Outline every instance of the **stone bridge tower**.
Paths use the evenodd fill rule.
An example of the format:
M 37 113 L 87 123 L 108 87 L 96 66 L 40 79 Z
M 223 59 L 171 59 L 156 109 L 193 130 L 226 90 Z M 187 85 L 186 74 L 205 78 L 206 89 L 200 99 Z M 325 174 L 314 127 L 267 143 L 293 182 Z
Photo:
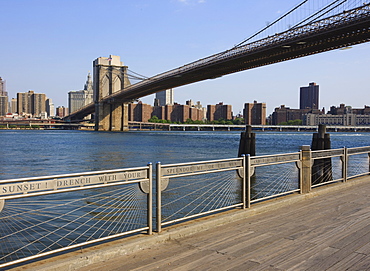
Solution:
M 124 66 L 119 56 L 110 55 L 109 57 L 98 57 L 93 63 L 94 82 L 93 85 L 95 109 L 95 131 L 123 131 L 128 130 L 128 103 L 115 103 L 114 101 L 104 102 L 106 103 L 101 102 L 102 99 L 118 91 L 126 88 L 131 84 L 127 76 L 127 66 Z

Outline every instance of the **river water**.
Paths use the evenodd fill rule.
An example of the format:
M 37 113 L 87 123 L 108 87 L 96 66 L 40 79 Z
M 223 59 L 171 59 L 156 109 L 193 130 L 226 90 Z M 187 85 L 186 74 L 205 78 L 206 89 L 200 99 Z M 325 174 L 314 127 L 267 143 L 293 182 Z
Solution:
M 197 131 L 191 132 L 164 131 L 148 132 L 133 131 L 125 133 L 82 131 L 44 130 L 0 130 L 0 180 L 28 177 L 112 169 L 145 166 L 150 162 L 154 164 L 159 161 L 164 164 L 231 158 L 237 157 L 240 135 L 240 131 L 222 132 Z M 313 133 L 305 132 L 256 132 L 256 148 L 257 155 L 295 152 L 299 150 L 301 145 L 310 145 Z M 331 133 L 332 148 L 366 146 L 370 145 L 370 133 Z

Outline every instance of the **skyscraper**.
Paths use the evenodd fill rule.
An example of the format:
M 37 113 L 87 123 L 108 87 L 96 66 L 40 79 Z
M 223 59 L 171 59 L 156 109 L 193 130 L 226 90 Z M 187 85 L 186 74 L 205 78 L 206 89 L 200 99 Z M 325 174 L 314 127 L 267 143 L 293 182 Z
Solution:
M 308 109 L 306 108 L 313 109 L 318 109 L 319 105 L 319 87 L 320 86 L 313 82 L 308 84 L 310 85 L 309 86 L 300 88 L 300 109 Z
M 8 112 L 8 95 L 6 91 L 5 84 L 5 80 L 4 82 L 0 76 L 0 116 L 5 116 Z
M 52 99 L 48 98 L 46 101 L 46 111 L 49 117 L 54 117 L 55 115 L 55 107 L 52 101 Z
M 174 103 L 174 90 L 172 89 L 169 89 L 159 92 L 156 93 L 156 105 L 158 106 L 173 105 Z
M 46 111 L 46 94 L 42 94 L 34 93 L 35 92 L 30 90 L 26 93 L 17 93 L 17 112 L 19 115 L 28 114 L 33 115 L 33 117 L 40 117 L 41 113 L 45 113 Z
M 5 82 L 0 76 L 0 96 L 8 96 L 8 93 L 6 91 Z
M 88 104 L 93 102 L 93 86 L 90 73 L 89 73 L 87 77 L 87 80 L 84 86 L 83 90 L 76 91 L 72 91 L 68 92 L 68 98 L 70 114 L 77 110 Z

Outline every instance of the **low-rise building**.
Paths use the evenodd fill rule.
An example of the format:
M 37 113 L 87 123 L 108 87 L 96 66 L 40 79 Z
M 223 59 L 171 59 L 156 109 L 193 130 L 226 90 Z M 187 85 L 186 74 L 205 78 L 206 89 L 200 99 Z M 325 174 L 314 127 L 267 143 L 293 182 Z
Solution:
M 305 125 L 309 125 L 316 126 L 320 124 L 329 125 L 336 126 L 334 125 L 343 126 L 359 126 L 370 125 L 370 115 L 358 115 L 350 113 L 345 114 L 341 115 L 323 114 L 317 115 L 319 114 L 309 114 L 311 113 L 304 115 L 303 124 Z
M 308 108 L 304 109 L 292 109 L 283 105 L 282 104 L 279 108 L 275 108 L 275 110 L 272 114 L 271 119 L 271 124 L 274 125 L 278 125 L 282 123 L 298 119 L 303 121 L 304 115 L 310 113 L 317 115 L 315 114 L 323 114 L 324 112 L 323 110 L 313 109 Z

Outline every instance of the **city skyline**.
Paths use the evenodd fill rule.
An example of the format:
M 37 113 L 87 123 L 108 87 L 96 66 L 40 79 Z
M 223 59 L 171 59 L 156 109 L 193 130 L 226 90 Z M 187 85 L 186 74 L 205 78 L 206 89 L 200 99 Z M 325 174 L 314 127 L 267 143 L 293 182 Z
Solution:
M 95 1 L 66 1 L 66 3 L 50 3 L 43 0 L 19 1 L 15 2 L 0 0 L 3 12 L 0 22 L 8 27 L 2 31 L 2 55 L 0 63 L 0 76 L 6 81 L 10 100 L 19 92 L 33 91 L 45 94 L 53 99 L 55 106 L 68 106 L 68 91 L 81 89 L 86 73 L 92 69 L 92 61 L 100 56 L 104 57 L 112 54 L 121 56 L 121 60 L 133 71 L 149 76 L 155 75 L 232 47 L 240 41 L 264 27 L 267 21 L 272 21 L 292 7 L 291 0 L 277 1 L 252 2 L 235 0 L 232 4 L 224 6 L 222 1 L 180 1 L 170 0 L 156 4 L 145 1 Z M 282 104 L 294 108 L 299 108 L 299 87 L 305 86 L 310 82 L 317 82 L 320 86 L 320 108 L 325 107 L 326 111 L 333 105 L 344 103 L 359 108 L 369 104 L 370 99 L 367 66 L 370 60 L 370 43 L 365 43 L 346 50 L 337 50 L 267 66 L 177 88 L 175 102 L 181 103 L 190 99 L 207 104 L 216 104 L 220 102 L 232 105 L 235 115 L 242 111 L 244 102 L 260 101 L 267 104 L 267 113 L 271 114 L 275 108 Z M 102 20 L 97 26 L 95 20 L 98 10 L 103 10 L 106 6 L 110 7 L 106 22 Z M 152 104 L 154 94 L 140 99 L 145 103 Z M 96 39 L 96 30 L 102 34 Z M 20 67 L 22 67 L 22 80 L 20 80 Z

